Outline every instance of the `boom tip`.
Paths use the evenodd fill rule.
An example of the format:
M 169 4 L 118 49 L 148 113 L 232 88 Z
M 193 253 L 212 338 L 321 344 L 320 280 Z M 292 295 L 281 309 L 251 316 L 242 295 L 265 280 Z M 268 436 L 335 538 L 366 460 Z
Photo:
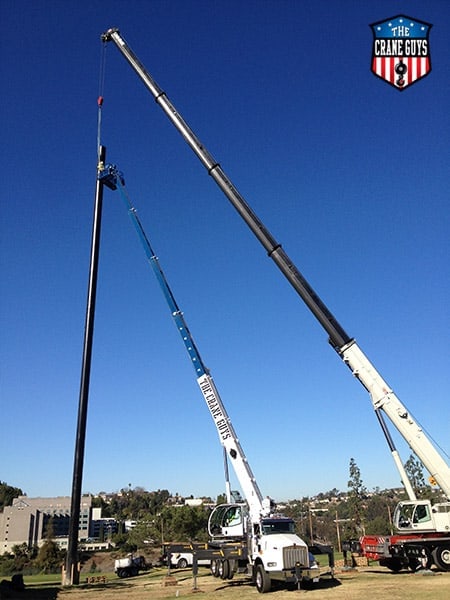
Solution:
M 111 28 L 109 29 L 101 35 L 101 40 L 104 42 L 110 41 L 113 33 L 119 32 L 118 28 Z

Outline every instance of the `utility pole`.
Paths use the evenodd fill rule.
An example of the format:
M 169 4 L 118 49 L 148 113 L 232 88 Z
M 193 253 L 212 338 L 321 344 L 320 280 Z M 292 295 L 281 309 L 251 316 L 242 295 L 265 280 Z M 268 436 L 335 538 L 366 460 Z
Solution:
M 340 535 L 339 521 L 338 516 L 338 512 L 336 509 L 336 528 L 337 536 L 338 548 L 338 552 L 340 552 L 342 551 Z
M 313 529 L 312 518 L 312 514 L 311 507 L 309 507 L 309 518 L 310 536 L 310 540 L 311 546 L 314 542 Z
M 101 179 L 97 177 L 92 231 L 90 268 L 88 288 L 81 377 L 77 426 L 75 446 L 69 529 L 68 549 L 65 567 L 63 574 L 63 585 L 79 585 L 78 553 L 78 542 L 80 511 L 85 443 L 90 376 L 96 297 L 102 212 L 103 194 L 104 185 Z M 97 173 L 101 171 L 105 162 L 106 150 L 105 146 L 99 146 Z

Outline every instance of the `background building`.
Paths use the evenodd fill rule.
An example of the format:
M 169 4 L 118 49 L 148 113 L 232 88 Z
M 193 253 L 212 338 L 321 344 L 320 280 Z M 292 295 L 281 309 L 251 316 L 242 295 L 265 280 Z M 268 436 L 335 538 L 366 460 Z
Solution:
M 9 553 L 15 545 L 20 545 L 26 543 L 29 548 L 42 545 L 48 534 L 63 547 L 67 546 L 67 541 L 69 530 L 70 508 L 71 501 L 70 497 L 41 498 L 30 498 L 26 496 L 20 496 L 12 501 L 12 505 L 4 508 L 3 513 L 0 513 L 0 554 Z M 84 540 L 89 538 L 91 522 L 91 496 L 83 496 L 81 500 L 78 540 Z

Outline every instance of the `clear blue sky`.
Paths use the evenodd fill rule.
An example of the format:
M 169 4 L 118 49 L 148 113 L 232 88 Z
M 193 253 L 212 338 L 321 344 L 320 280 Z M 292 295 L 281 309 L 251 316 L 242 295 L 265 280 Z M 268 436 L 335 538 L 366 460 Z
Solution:
M 1 386 L 0 479 L 23 489 L 29 496 L 70 495 L 78 402 L 96 170 L 97 120 L 101 32 L 117 26 L 143 63 L 345 329 L 356 340 L 413 415 L 448 454 L 450 450 L 449 273 L 450 6 L 446 0 L 423 2 L 300 1 L 114 1 L 106 2 L 3 0 L 1 7 L 2 146 L 1 291 Z M 326 334 L 271 261 L 112 43 L 107 46 L 102 135 L 109 159 L 125 173 L 127 188 L 204 359 L 213 376 L 263 493 L 278 499 L 296 498 L 335 488 L 346 491 L 350 458 L 354 456 L 367 488 L 399 486 L 399 478 L 366 393 L 328 344 Z M 118 193 L 105 192 L 83 491 L 114 491 L 129 485 L 213 497 L 224 490 L 222 454 L 217 434 L 197 386 L 193 370 Z M 433 24 L 430 34 L 432 73 L 401 93 L 370 73 L 372 35 L 369 24 L 401 13 Z M 410 451 L 391 430 L 405 461 Z

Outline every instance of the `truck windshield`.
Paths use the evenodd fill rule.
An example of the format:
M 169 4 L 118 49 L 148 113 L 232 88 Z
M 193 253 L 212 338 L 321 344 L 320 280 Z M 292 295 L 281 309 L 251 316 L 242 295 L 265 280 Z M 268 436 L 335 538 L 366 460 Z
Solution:
M 262 522 L 262 531 L 264 535 L 276 534 L 281 533 L 288 533 L 292 534 L 295 533 L 295 525 L 293 521 L 289 519 L 264 519 Z

